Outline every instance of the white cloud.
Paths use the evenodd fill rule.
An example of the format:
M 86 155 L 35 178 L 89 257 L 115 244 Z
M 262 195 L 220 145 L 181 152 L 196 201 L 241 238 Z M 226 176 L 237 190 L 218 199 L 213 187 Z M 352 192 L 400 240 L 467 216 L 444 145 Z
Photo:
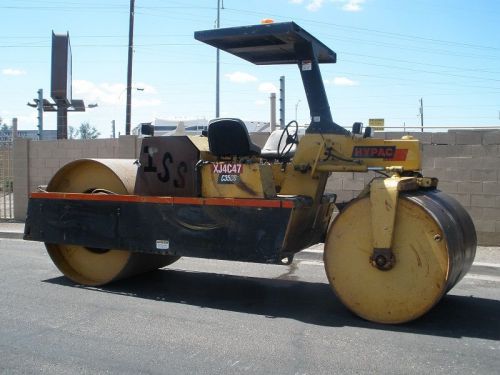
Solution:
M 35 110 L 34 113 L 30 115 L 25 115 L 17 116 L 18 122 L 18 129 L 25 129 L 37 124 L 38 122 L 37 117 L 37 113 Z
M 332 83 L 337 86 L 355 86 L 359 85 L 359 82 L 357 81 L 352 80 L 346 77 L 335 77 Z M 330 83 L 329 81 L 326 82 Z
M 134 98 L 132 102 L 132 107 L 136 108 L 143 107 L 150 107 L 159 106 L 162 104 L 161 100 L 160 100 L 156 98 L 146 99 Z
M 261 99 L 258 100 L 256 100 L 255 103 L 256 106 L 263 106 L 269 102 Z
M 358 12 L 362 10 L 363 10 L 362 6 L 365 2 L 365 0 L 332 0 L 333 2 L 342 3 L 343 3 L 342 10 L 350 12 Z
M 311 0 L 307 6 L 306 7 L 307 10 L 313 12 L 314 12 L 320 9 L 322 6 L 324 2 L 324 0 Z
M 126 98 L 126 85 L 121 83 L 108 83 L 110 82 L 97 83 L 85 80 L 73 80 L 72 89 L 72 97 L 79 99 L 83 99 L 88 103 L 98 102 L 98 104 L 111 105 L 115 105 L 122 104 Z M 159 99 L 147 97 L 150 95 L 158 93 L 157 92 L 156 88 L 144 83 L 138 82 L 133 84 L 133 92 L 134 98 L 132 102 L 133 107 L 159 106 L 162 103 Z M 136 89 L 143 89 L 139 91 L 146 97 L 140 97 L 140 93 L 135 93 Z
M 2 74 L 4 75 L 13 76 L 17 76 L 26 75 L 26 71 L 19 69 L 7 68 L 2 70 Z
M 275 93 L 278 91 L 276 86 L 273 83 L 269 82 L 264 82 L 260 84 L 259 85 L 258 90 L 261 92 L 270 93 L 274 92 Z
M 363 10 L 362 6 L 367 0 L 329 0 L 334 3 L 338 3 L 341 5 L 341 9 L 348 12 L 358 12 Z M 309 12 L 315 12 L 319 10 L 324 6 L 325 0 L 289 0 L 289 3 L 300 5 L 301 4 L 306 4 L 305 7 Z
M 349 0 L 342 8 L 343 10 L 351 12 L 357 12 L 362 10 L 362 9 L 361 5 L 366 1 L 364 0 Z
M 325 1 L 326 0 L 308 0 L 306 1 L 307 5 L 304 7 L 309 11 L 314 12 L 320 9 L 323 5 Z M 300 5 L 300 4 L 304 4 L 305 0 L 289 0 L 290 3 Z
M 226 74 L 225 76 L 232 82 L 239 83 L 245 83 L 258 81 L 256 77 L 247 73 L 237 71 L 235 72 Z

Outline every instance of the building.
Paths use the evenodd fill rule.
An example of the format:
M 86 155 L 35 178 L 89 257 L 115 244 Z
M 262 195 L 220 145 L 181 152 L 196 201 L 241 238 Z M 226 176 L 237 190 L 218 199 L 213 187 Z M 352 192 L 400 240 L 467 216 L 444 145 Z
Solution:
M 26 138 L 32 140 L 39 140 L 38 134 L 38 130 L 17 130 L 17 137 L 22 138 Z M 0 142 L 12 142 L 12 128 L 7 130 L 0 130 Z M 53 140 L 57 139 L 57 130 L 43 130 L 42 137 L 43 140 Z
M 133 129 L 132 133 L 140 136 L 144 135 L 141 132 L 142 125 L 153 125 L 154 129 L 154 134 L 158 136 L 173 135 L 186 135 L 201 134 L 203 130 L 207 130 L 209 121 L 205 119 L 177 120 L 156 119 L 152 122 L 140 124 Z M 269 122 L 257 121 L 249 121 L 243 120 L 250 134 L 251 133 L 258 132 L 270 132 L 270 126 Z

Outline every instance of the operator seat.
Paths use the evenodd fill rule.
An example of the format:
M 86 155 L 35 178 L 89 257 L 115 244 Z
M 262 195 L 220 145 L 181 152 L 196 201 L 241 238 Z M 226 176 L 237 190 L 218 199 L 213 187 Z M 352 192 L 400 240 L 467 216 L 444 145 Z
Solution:
M 242 120 L 235 118 L 222 118 L 209 121 L 208 132 L 208 137 L 209 149 L 212 154 L 218 157 L 233 156 L 239 157 L 244 156 L 259 156 L 261 151 L 260 147 L 254 144 L 251 140 L 247 129 Z
M 283 133 L 283 129 L 276 129 L 270 134 L 266 142 L 261 151 L 261 155 L 263 159 L 269 160 L 280 159 L 287 160 L 292 159 L 294 155 L 296 150 L 296 146 L 297 145 L 293 144 L 288 152 L 280 157 L 278 150 L 279 141 Z M 282 151 L 286 141 L 286 136 L 283 136 L 281 147 Z

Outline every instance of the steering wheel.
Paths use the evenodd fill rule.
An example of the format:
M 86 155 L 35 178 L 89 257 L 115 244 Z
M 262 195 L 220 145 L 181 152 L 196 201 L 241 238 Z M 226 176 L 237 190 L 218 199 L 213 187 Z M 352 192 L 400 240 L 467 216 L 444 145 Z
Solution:
M 279 141 L 277 150 L 278 158 L 281 158 L 287 155 L 291 150 L 294 144 L 298 144 L 298 124 L 296 120 L 292 120 L 284 128 Z M 295 125 L 292 132 L 289 131 L 293 124 Z M 281 146 L 283 141 L 283 148 Z M 286 138 L 284 137 L 286 133 Z

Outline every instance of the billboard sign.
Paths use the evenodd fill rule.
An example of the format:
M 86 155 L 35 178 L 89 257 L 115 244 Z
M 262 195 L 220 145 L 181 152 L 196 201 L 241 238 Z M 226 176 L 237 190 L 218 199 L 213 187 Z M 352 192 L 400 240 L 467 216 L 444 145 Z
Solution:
M 384 119 L 369 119 L 369 126 L 378 131 L 383 131 L 384 129 Z
M 72 58 L 69 34 L 57 34 L 52 31 L 52 50 L 51 73 L 51 98 L 57 103 L 63 102 L 69 106 L 72 100 Z

